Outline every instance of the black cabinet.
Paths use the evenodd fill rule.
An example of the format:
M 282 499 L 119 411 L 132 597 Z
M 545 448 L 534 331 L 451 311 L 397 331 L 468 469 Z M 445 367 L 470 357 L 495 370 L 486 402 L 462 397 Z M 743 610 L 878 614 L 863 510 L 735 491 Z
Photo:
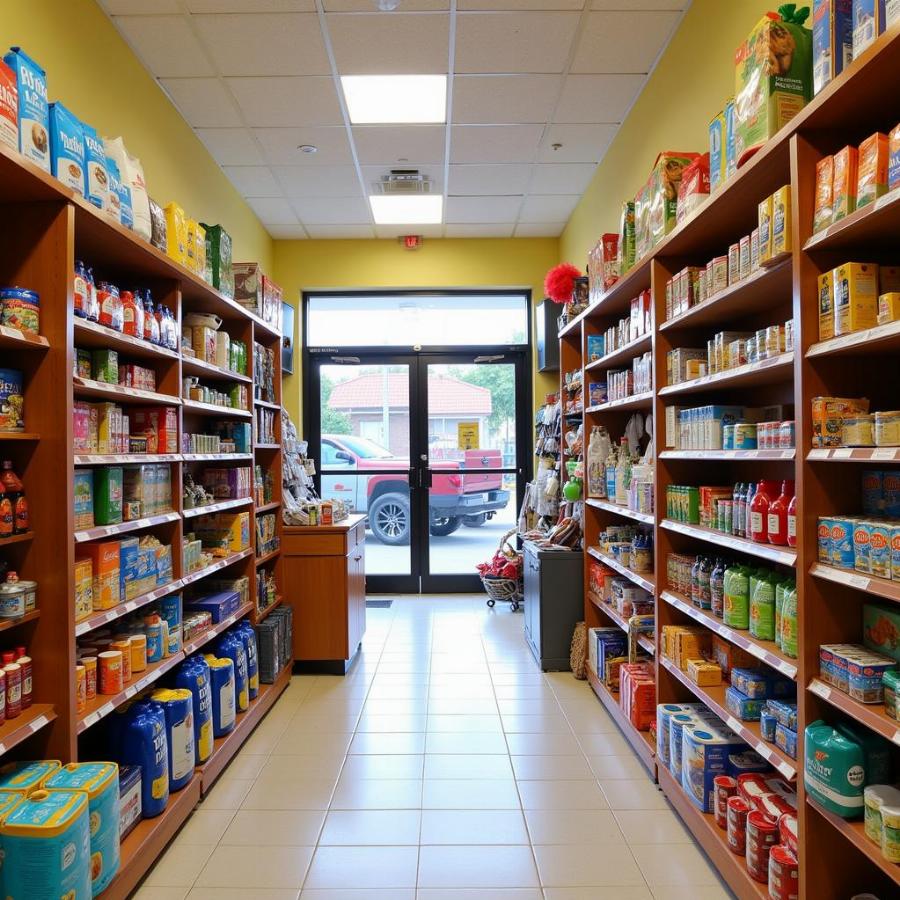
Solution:
M 575 624 L 583 619 L 583 556 L 582 552 L 541 550 L 527 541 L 524 546 L 524 631 L 526 641 L 543 671 L 569 670 L 570 647 Z

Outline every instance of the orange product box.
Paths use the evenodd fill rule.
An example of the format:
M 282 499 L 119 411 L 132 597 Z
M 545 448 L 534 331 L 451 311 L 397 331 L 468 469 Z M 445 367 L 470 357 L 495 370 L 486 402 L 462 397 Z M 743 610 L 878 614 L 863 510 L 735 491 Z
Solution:
M 889 163 L 888 170 L 888 186 L 890 191 L 900 186 L 900 123 L 890 131 L 888 138 Z
M 859 147 L 858 156 L 856 202 L 857 208 L 864 207 L 887 192 L 888 178 L 888 136 L 882 133 L 875 133 L 864 141 Z
M 700 524 L 705 527 L 709 527 L 713 515 L 714 505 L 717 500 L 722 499 L 727 499 L 733 497 L 733 487 L 723 486 L 719 487 L 709 486 L 701 486 L 699 489 L 700 511 Z
M 147 440 L 147 453 L 173 454 L 178 452 L 177 422 L 177 412 L 175 407 L 138 407 L 130 410 L 130 434 L 146 436 Z
M 753 668 L 757 662 L 756 658 L 743 649 L 731 643 L 718 635 L 712 635 L 712 650 L 711 659 L 721 668 L 723 676 L 727 677 L 733 668 Z
M 79 558 L 90 559 L 92 571 L 92 598 L 93 610 L 98 611 L 109 609 L 120 603 L 120 541 L 102 541 L 82 545 L 78 549 Z
M 832 223 L 834 209 L 833 205 L 834 197 L 833 191 L 834 187 L 834 156 L 825 156 L 816 164 L 815 197 L 813 227 L 813 233 L 818 232 Z
M 856 195 L 858 164 L 858 152 L 855 147 L 847 146 L 834 155 L 833 182 L 833 222 L 838 221 L 853 212 L 856 208 Z

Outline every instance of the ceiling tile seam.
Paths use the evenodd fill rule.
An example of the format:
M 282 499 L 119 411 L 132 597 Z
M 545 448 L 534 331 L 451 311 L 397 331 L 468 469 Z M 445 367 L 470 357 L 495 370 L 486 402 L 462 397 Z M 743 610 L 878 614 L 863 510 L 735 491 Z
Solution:
M 442 198 L 443 216 L 444 220 L 442 233 L 446 238 L 447 230 L 447 205 L 449 193 L 449 184 L 453 102 L 453 89 L 455 73 L 455 56 L 457 12 L 457 0 L 450 0 L 449 13 L 448 42 L 448 71 L 446 89 L 446 98 L 443 173 Z
M 354 167 L 367 209 L 371 226 L 375 228 L 374 214 L 368 201 L 369 192 L 365 180 L 359 158 L 359 154 L 356 147 L 348 109 L 340 81 L 340 77 L 326 16 L 323 0 L 314 0 L 321 34 L 332 75 L 333 84 L 336 92 Z

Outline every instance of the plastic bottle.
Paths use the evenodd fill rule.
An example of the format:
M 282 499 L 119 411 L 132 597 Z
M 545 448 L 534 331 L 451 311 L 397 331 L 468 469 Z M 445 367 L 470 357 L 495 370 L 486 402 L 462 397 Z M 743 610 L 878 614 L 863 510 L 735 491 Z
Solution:
M 27 709 L 32 705 L 33 689 L 33 668 L 32 659 L 27 654 L 25 646 L 17 646 L 14 651 L 15 663 L 20 666 L 22 683 L 21 690 L 21 701 L 22 709 Z
M 767 536 L 770 543 L 781 546 L 788 545 L 788 508 L 794 496 L 794 480 L 786 480 L 782 483 L 781 492 L 778 496 L 769 506 L 767 520 Z
M 75 265 L 74 276 L 73 307 L 75 316 L 82 318 L 87 318 L 87 313 L 89 305 L 89 288 L 84 265 L 81 260 L 76 260 Z
M 694 606 L 700 608 L 701 604 L 700 577 L 700 569 L 703 558 L 702 556 L 697 556 L 691 570 L 691 601 Z
M 776 482 L 768 480 L 762 480 L 757 484 L 757 489 L 750 508 L 750 529 L 749 538 L 756 543 L 768 543 L 768 514 L 770 505 L 778 495 L 778 486 Z
M 746 567 L 738 565 L 731 565 L 725 570 L 724 583 L 723 622 L 731 627 L 746 631 L 749 627 L 749 584 L 750 570 Z
M 797 543 L 797 501 L 796 494 L 790 498 L 787 511 L 787 545 L 790 547 L 796 547 Z
M 712 560 L 708 557 L 702 557 L 699 570 L 699 585 L 700 609 L 708 610 L 712 608 L 711 596 L 711 573 L 713 565 Z
M 794 659 L 798 658 L 798 617 L 796 584 L 791 583 L 790 588 L 785 591 L 781 617 L 781 648 L 783 653 L 790 658 Z
M 11 460 L 4 460 L 0 478 L 7 497 L 12 506 L 13 524 L 13 533 L 18 534 L 28 532 L 30 528 L 30 519 L 28 503 L 22 482 L 14 472 Z
M 615 502 L 620 505 L 627 506 L 628 488 L 630 484 L 631 466 L 631 458 L 628 450 L 626 438 L 623 436 L 621 440 L 616 469 L 615 482 Z
M 160 336 L 159 323 L 156 317 L 152 297 L 148 289 L 145 298 L 145 313 L 144 338 L 150 342 L 158 345 L 160 342 Z
M 15 517 L 14 506 L 12 498 L 7 493 L 1 481 L 0 484 L 0 539 L 13 536 L 15 525 Z
M 723 558 L 717 557 L 710 574 L 710 608 L 713 614 L 720 618 L 723 616 L 724 595 L 724 580 L 726 568 L 726 564 Z
M 744 515 L 742 502 L 745 488 L 744 483 L 737 483 L 734 488 L 732 497 L 733 501 L 732 520 L 732 524 L 731 533 L 736 536 L 740 536 L 742 532 L 743 520 Z
M 124 334 L 135 337 L 143 337 L 143 322 L 142 305 L 140 308 L 142 312 L 138 312 L 140 301 L 131 291 L 123 290 L 120 295 L 123 311 L 123 330 Z
M 100 317 L 99 302 L 97 295 L 97 289 L 92 267 L 85 267 L 85 275 L 87 291 L 86 298 L 87 296 L 86 316 L 90 321 L 99 322 Z
M 743 532 L 742 537 L 749 540 L 750 534 L 751 505 L 756 492 L 756 485 L 751 482 L 747 484 L 743 504 L 744 517 L 743 524 Z
M 616 471 L 618 459 L 617 449 L 615 445 L 611 444 L 609 454 L 606 461 L 606 494 L 609 499 L 614 501 L 616 493 Z

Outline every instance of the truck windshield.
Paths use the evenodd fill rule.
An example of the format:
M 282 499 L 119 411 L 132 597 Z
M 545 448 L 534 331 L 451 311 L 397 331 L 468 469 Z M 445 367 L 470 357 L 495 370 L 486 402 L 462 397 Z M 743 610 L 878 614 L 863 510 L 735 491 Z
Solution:
M 394 455 L 387 449 L 366 438 L 345 435 L 341 435 L 339 440 L 351 450 L 357 456 L 364 459 L 382 459 L 393 458 Z

